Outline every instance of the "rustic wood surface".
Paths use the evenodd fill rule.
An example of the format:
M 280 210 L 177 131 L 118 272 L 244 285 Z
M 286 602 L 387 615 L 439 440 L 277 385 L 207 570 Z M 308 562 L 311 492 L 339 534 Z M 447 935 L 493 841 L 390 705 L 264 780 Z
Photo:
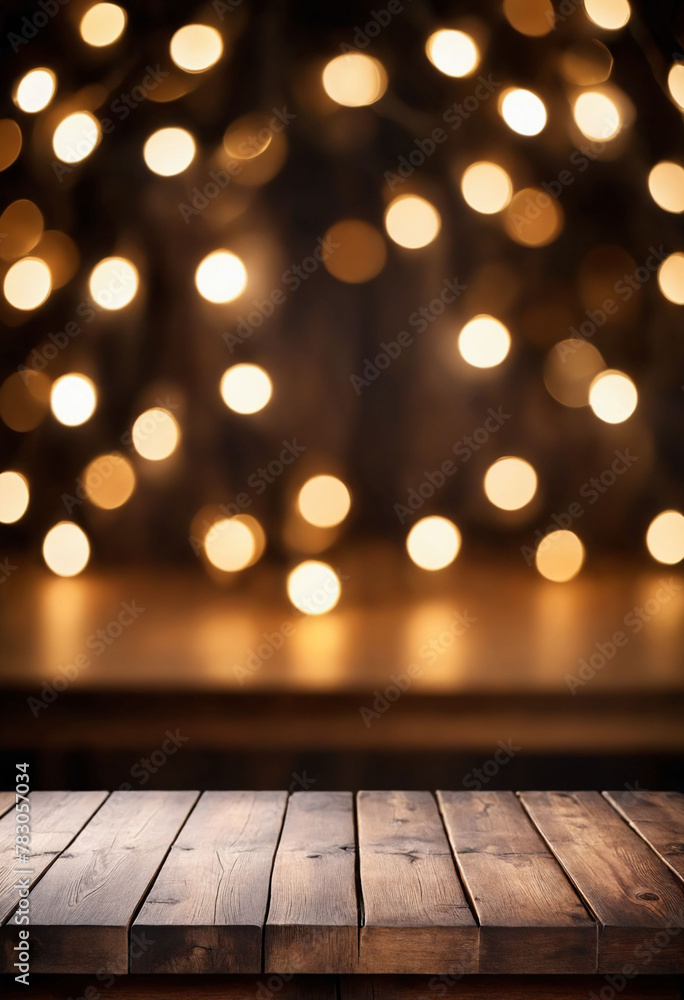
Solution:
M 299 792 L 291 795 L 272 877 L 270 907 L 265 933 L 265 971 L 286 973 L 355 972 L 357 967 L 358 931 L 358 914 L 355 875 L 355 842 L 352 794 L 343 792 Z
M 360 934 L 359 972 L 438 973 L 471 973 L 477 971 L 478 929 L 458 878 L 445 832 L 434 798 L 430 792 L 359 792 L 357 800 L 360 872 L 364 919 Z
M 623 977 L 628 997 L 647 974 L 684 973 L 684 880 L 679 873 L 684 840 L 684 797 L 675 793 L 507 792 L 325 792 L 137 792 L 31 793 L 30 974 L 132 974 L 131 991 L 141 972 L 156 974 L 146 981 L 180 981 L 199 971 L 206 986 L 216 973 L 234 973 L 226 982 L 267 983 L 252 1000 L 276 1000 L 295 974 L 354 976 L 355 1000 L 384 1000 L 390 976 L 399 974 L 399 994 L 412 982 L 432 997 L 474 993 L 504 974 L 516 977 L 571 974 L 574 984 L 593 972 Z M 0 821 L 0 973 L 12 971 L 18 937 L 14 856 L 15 814 L 12 808 Z M 313 999 L 324 980 L 308 979 Z
M 10 810 L 10 808 L 14 807 L 16 800 L 16 793 L 12 792 L 0 792 L 0 816 L 2 816 Z
M 677 874 L 684 879 L 684 795 L 672 792 L 637 791 L 603 792 L 604 796 L 620 813 L 630 825 Z
M 441 792 L 437 794 L 458 868 L 480 925 L 479 968 L 480 973 L 590 973 L 595 971 L 597 959 L 597 927 L 546 845 L 512 792 Z
M 133 925 L 134 932 L 144 933 L 154 943 L 130 956 L 130 971 L 144 973 L 255 973 L 262 969 L 262 930 L 267 910 L 272 866 L 287 801 L 286 792 L 207 792 L 202 797 L 175 842 Z
M 525 792 L 520 794 L 521 801 L 549 846 L 600 924 L 598 971 L 610 973 L 629 967 L 641 973 L 668 973 L 684 970 L 684 885 L 656 854 L 628 825 L 608 801 L 597 792 Z

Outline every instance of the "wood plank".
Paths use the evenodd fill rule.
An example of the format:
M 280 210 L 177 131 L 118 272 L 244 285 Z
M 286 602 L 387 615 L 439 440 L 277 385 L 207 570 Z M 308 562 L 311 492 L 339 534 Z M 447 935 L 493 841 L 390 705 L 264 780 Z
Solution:
M 603 792 L 605 797 L 630 825 L 651 847 L 680 877 L 684 878 L 684 795 L 677 792 L 627 791 L 623 790 L 618 792 Z
M 59 857 L 30 893 L 31 937 L 31 973 L 89 973 L 107 972 L 122 974 L 128 972 L 128 927 L 139 904 L 197 797 L 197 792 L 121 791 L 113 793 L 73 842 Z M 135 942 L 138 948 L 146 947 L 146 941 L 138 936 Z M 11 952 L 5 942 L 5 962 Z
M 340 1000 L 443 1000 L 559 1000 L 614 1000 L 618 997 L 622 1000 L 679 1000 L 680 994 L 677 980 L 671 977 L 640 976 L 627 982 L 617 990 L 601 976 L 495 975 L 469 975 L 461 977 L 452 975 L 428 976 L 406 975 L 358 975 L 340 977 Z
M 355 844 L 352 794 L 344 792 L 297 792 L 290 797 L 281 839 L 273 869 L 270 906 L 265 931 L 265 971 L 281 973 L 329 973 L 356 971 L 358 947 L 358 914 L 355 873 Z
M 365 792 L 359 792 L 357 799 L 360 873 L 364 918 L 360 933 L 359 971 L 382 973 L 471 973 L 477 971 L 478 929 L 463 892 L 435 800 L 429 792 Z
M 261 971 L 263 926 L 266 918 L 272 866 L 287 801 L 287 792 L 250 792 L 229 791 L 204 793 L 175 842 L 133 925 L 134 932 L 143 933 L 153 942 L 143 952 L 130 955 L 130 973 L 248 973 Z
M 535 974 L 552 973 L 592 973 L 596 971 L 598 926 L 589 915 L 562 870 L 512 792 L 438 791 L 437 796 L 459 871 L 480 925 L 479 973 Z
M 621 973 L 627 968 L 643 973 L 665 973 L 684 972 L 684 887 L 678 878 L 628 825 L 598 792 L 526 792 L 519 795 L 526 810 L 600 924 L 598 972 Z
M 161 975 L 157 976 L 131 975 L 116 977 L 103 973 L 96 978 L 83 976 L 65 975 L 35 976 L 31 974 L 29 995 L 24 987 L 10 979 L 6 984 L 0 981 L 4 1000 L 21 1000 L 30 995 L 31 1000 L 98 1000 L 160 1000 L 274 1000 L 336 1000 L 336 984 L 334 976 L 283 976 L 249 975 L 221 976 Z
M 0 820 L 0 924 L 4 924 L 16 910 L 19 901 L 18 890 L 14 887 L 19 879 L 23 882 L 28 878 L 28 885 L 32 887 L 68 845 L 107 798 L 107 792 L 62 792 L 36 791 L 29 794 L 30 854 L 27 865 L 16 864 L 16 849 L 15 845 L 17 818 L 14 808 Z M 17 941 L 17 927 L 13 924 L 13 930 L 4 935 L 12 939 L 13 946 Z M 11 971 L 3 966 L 3 957 L 0 951 L 0 971 Z M 31 873 L 26 875 L 16 874 L 24 869 Z M 12 805 L 16 798 L 12 792 Z
M 2 816 L 14 806 L 16 801 L 16 792 L 0 791 L 0 816 Z

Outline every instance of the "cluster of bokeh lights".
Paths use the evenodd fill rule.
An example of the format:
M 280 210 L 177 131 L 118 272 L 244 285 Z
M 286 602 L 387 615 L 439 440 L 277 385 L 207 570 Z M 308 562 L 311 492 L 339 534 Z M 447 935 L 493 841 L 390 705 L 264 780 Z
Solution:
M 384 208 L 384 234 L 366 218 L 338 219 L 325 235 L 341 248 L 323 266 L 339 282 L 354 284 L 372 281 L 385 267 L 389 241 L 405 252 L 426 251 L 441 236 L 443 211 L 421 187 L 418 174 Z M 38 309 L 78 272 L 79 251 L 67 233 L 46 229 L 40 208 L 22 198 L 2 213 L 3 294 L 7 305 L 22 315 Z M 516 170 L 495 158 L 475 160 L 459 170 L 460 193 L 468 210 L 486 217 L 520 247 L 542 248 L 557 239 L 564 227 L 563 209 L 542 188 L 516 182 Z M 628 374 L 608 367 L 596 346 L 570 338 L 559 342 L 548 354 L 542 374 L 547 391 L 561 405 L 572 408 L 588 407 L 599 420 L 609 425 L 628 421 L 638 406 L 638 390 Z M 87 500 L 107 512 L 126 505 L 138 487 L 137 462 L 161 463 L 177 453 L 183 438 L 178 418 L 168 409 L 157 404 L 140 412 L 130 426 L 131 456 L 113 448 L 95 456 L 81 473 Z M 66 369 L 54 379 L 34 370 L 28 379 L 12 374 L 0 387 L 0 417 L 17 433 L 36 429 L 48 411 L 65 428 L 78 429 L 96 414 L 100 389 L 91 375 Z M 60 163 L 77 166 L 93 154 L 106 137 L 92 107 L 75 105 L 50 67 L 37 65 L 16 81 L 11 96 L 19 113 L 33 118 L 50 109 L 52 152 Z M 567 57 L 562 68 L 568 82 L 569 129 L 587 140 L 609 145 L 631 124 L 634 112 L 626 95 L 608 82 L 613 58 L 601 42 L 606 67 L 585 80 L 580 66 Z M 226 127 L 219 162 L 233 165 L 236 184 L 250 186 L 266 183 L 281 169 L 288 148 L 284 137 L 269 127 L 266 115 L 248 114 Z M 250 515 L 223 516 L 208 508 L 199 514 L 202 556 L 213 574 L 239 574 L 257 562 L 266 548 L 266 535 L 259 521 Z M 359 51 L 333 56 L 320 71 L 320 88 L 331 109 L 359 109 L 384 101 L 390 77 L 381 60 Z M 294 514 L 308 530 L 319 533 L 321 551 L 333 541 L 355 505 L 351 488 L 339 476 L 323 470 L 295 485 Z M 481 313 L 462 316 L 453 329 L 453 353 L 469 375 L 504 364 L 515 347 L 515 336 L 499 316 Z M 196 260 L 194 290 L 212 312 L 240 299 L 251 281 L 245 260 L 227 242 Z M 483 496 L 502 512 L 530 510 L 539 502 L 539 474 L 525 457 L 502 455 L 489 466 L 482 483 Z M 133 307 L 144 293 L 140 260 L 116 254 L 92 264 L 87 283 L 89 297 L 106 313 Z M 471 76 L 482 68 L 487 33 L 447 27 L 435 31 L 424 41 L 424 55 L 436 72 L 453 79 Z M 449 518 L 430 514 L 415 522 L 405 538 L 409 558 L 417 567 L 433 573 L 452 565 L 462 547 L 461 531 Z M 216 379 L 220 399 L 237 417 L 257 420 L 274 396 L 273 376 L 257 363 L 237 363 Z M 139 154 L 150 173 L 172 179 L 188 171 L 205 151 L 189 129 L 172 123 L 149 134 Z M 341 595 L 341 578 L 331 565 L 309 558 L 293 568 L 285 586 L 292 604 L 305 614 L 319 615 L 336 607 Z M 176 69 L 190 76 L 209 72 L 226 55 L 224 36 L 208 23 L 188 23 L 168 39 L 168 54 Z M 496 97 L 499 122 L 527 142 L 550 126 L 549 102 L 542 93 L 510 83 Z M 62 520 L 45 533 L 43 559 L 53 573 L 69 578 L 85 570 L 90 558 L 90 542 L 82 527 Z M 581 569 L 585 556 L 583 543 L 573 531 L 559 530 L 546 534 L 537 547 L 535 565 L 541 576 L 556 583 L 571 580 Z M 95 49 L 114 48 L 127 31 L 127 11 L 114 3 L 94 3 L 84 12 L 77 27 L 83 43 Z M 684 559 L 684 514 L 667 509 L 654 517 L 644 536 L 649 554 L 668 566 Z M 665 213 L 684 214 L 684 166 L 672 159 L 652 165 L 645 185 L 654 203 Z M 553 31 L 555 14 L 550 0 L 503 0 L 503 13 L 513 29 L 533 39 Z M 25 516 L 30 504 L 30 483 L 24 471 L 0 471 L 0 523 L 13 524 Z M 632 15 L 628 0 L 584 0 L 585 15 L 601 31 L 620 31 Z M 657 286 L 667 302 L 684 306 L 684 252 L 673 252 L 660 263 Z M 7 119 L 0 122 L 0 171 L 10 166 L 20 154 L 26 123 Z M 684 111 L 684 65 L 674 64 L 667 79 L 671 100 Z

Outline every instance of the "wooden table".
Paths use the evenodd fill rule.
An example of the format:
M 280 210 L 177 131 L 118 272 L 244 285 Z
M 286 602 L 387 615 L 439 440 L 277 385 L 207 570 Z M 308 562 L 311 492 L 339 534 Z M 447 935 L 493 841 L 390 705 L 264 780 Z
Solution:
M 31 838 L 29 916 L 31 975 L 127 977 L 116 986 L 122 997 L 155 996 L 170 974 L 177 987 L 191 974 L 238 974 L 221 982 L 220 997 L 238 997 L 275 977 L 283 996 L 325 998 L 333 975 L 346 999 L 427 996 L 494 996 L 505 978 L 505 996 L 535 996 L 543 975 L 554 976 L 553 996 L 590 996 L 587 990 L 624 980 L 631 996 L 677 996 L 669 976 L 684 971 L 684 796 L 668 792 L 376 792 L 193 792 L 37 792 L 30 794 Z M 18 939 L 14 800 L 0 796 L 0 973 L 11 973 Z M 191 987 L 201 997 L 215 980 L 209 975 Z M 291 975 L 304 973 L 323 977 L 299 981 Z

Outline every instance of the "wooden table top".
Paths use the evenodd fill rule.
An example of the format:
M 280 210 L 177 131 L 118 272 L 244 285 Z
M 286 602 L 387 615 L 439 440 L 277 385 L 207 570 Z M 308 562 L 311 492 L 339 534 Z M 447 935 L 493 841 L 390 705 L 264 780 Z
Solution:
M 30 855 L 26 865 L 16 864 L 14 794 L 0 793 L 0 972 L 11 973 L 20 929 L 29 929 L 31 973 L 93 974 L 110 973 L 257 973 L 487 975 L 575 973 L 666 974 L 684 972 L 684 796 L 670 792 L 490 792 L 486 791 L 390 792 L 279 792 L 118 791 L 114 792 L 35 792 L 30 795 Z M 16 871 L 29 870 L 28 924 L 21 923 Z

